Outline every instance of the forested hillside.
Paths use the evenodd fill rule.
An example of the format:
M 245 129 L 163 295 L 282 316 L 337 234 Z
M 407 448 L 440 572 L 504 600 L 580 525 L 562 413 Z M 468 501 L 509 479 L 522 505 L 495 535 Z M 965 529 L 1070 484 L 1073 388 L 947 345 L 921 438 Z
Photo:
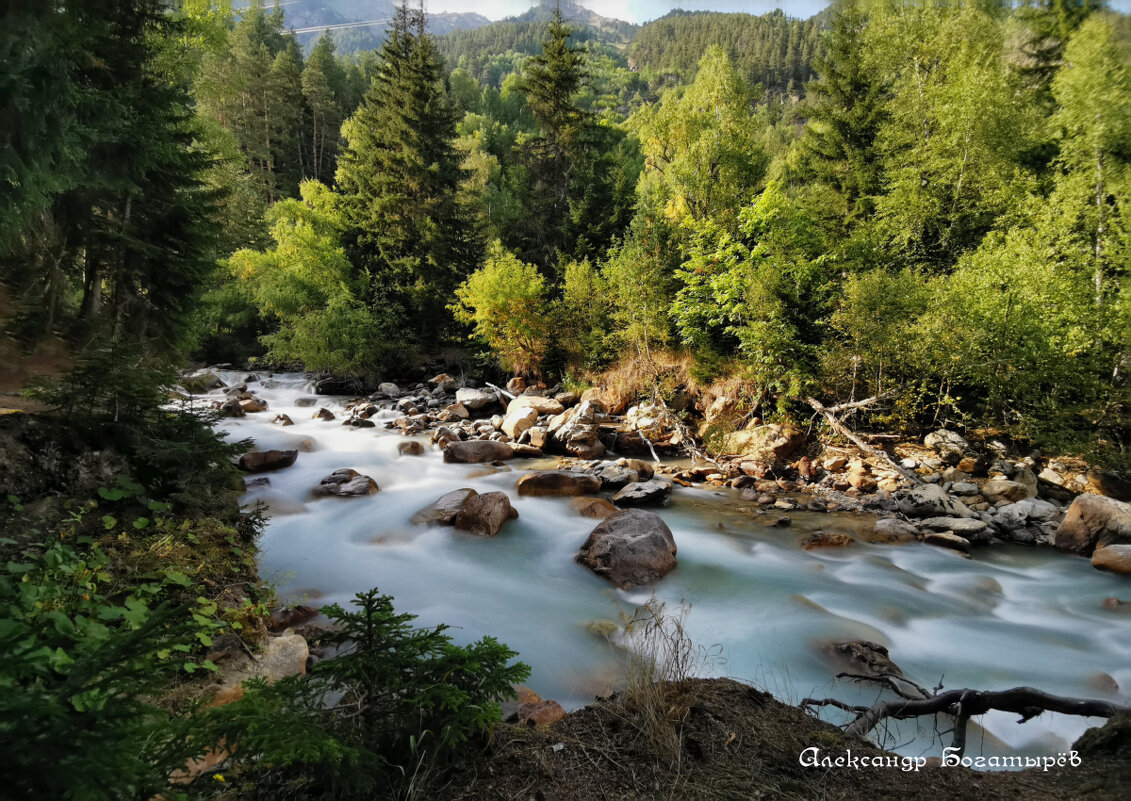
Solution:
M 630 65 L 655 80 L 669 74 L 683 81 L 693 80 L 700 58 L 713 46 L 722 47 L 738 71 L 747 81 L 775 92 L 803 93 L 804 84 L 815 76 L 814 61 L 822 52 L 821 35 L 822 26 L 817 17 L 806 20 L 788 18 L 780 9 L 764 15 L 734 14 L 676 11 L 641 27 L 634 37 L 629 53 Z

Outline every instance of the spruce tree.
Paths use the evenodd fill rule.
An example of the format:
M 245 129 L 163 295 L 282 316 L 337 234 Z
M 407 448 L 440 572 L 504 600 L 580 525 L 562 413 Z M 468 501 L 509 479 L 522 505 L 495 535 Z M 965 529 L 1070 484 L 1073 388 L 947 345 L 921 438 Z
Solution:
M 875 140 L 884 119 L 886 96 L 883 88 L 865 65 L 861 34 L 868 20 L 854 8 L 845 8 L 836 13 L 825 42 L 826 53 L 815 61 L 819 77 L 808 85 L 806 106 L 808 121 L 802 141 L 806 167 L 811 177 L 831 185 L 843 195 L 848 218 L 859 218 L 870 212 L 870 198 L 880 190 L 881 161 L 875 149 Z
M 343 209 L 351 230 L 346 245 L 353 262 L 369 275 L 369 304 L 384 307 L 391 314 L 404 313 L 416 339 L 433 339 L 446 315 L 446 304 L 453 289 L 474 267 L 481 249 L 468 212 L 460 202 L 459 189 L 465 176 L 459 152 L 454 147 L 456 115 L 447 95 L 443 67 L 426 27 L 424 13 L 398 7 L 382 49 L 379 70 L 360 108 L 343 126 L 345 145 L 339 156 L 337 182 L 343 197 Z

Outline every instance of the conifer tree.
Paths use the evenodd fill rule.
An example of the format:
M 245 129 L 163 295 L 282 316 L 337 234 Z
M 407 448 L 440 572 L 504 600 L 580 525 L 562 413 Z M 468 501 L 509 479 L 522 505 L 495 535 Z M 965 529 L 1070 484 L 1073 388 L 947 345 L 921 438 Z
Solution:
M 352 232 L 346 238 L 353 263 L 369 274 L 369 304 L 391 304 L 390 313 L 405 312 L 416 338 L 434 338 L 452 290 L 477 262 L 480 248 L 469 214 L 460 201 L 459 188 L 466 175 L 454 145 L 456 115 L 447 95 L 443 68 L 425 24 L 424 13 L 398 7 L 381 52 L 381 66 L 360 108 L 343 126 L 344 147 L 338 159 L 337 182 L 343 197 L 343 209 Z

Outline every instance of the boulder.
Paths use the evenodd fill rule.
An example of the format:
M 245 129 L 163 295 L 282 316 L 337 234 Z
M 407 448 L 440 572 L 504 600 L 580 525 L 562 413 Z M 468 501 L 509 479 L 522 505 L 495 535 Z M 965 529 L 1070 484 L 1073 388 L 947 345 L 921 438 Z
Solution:
M 255 413 L 267 411 L 268 405 L 266 401 L 258 398 L 253 397 L 245 399 L 239 401 L 241 407 L 246 414 L 251 413 Z
M 416 440 L 409 440 L 398 443 L 397 449 L 399 455 L 418 456 L 425 454 L 425 448 L 423 444 Z
M 241 455 L 238 462 L 239 468 L 247 472 L 257 473 L 286 468 L 291 466 L 296 462 L 298 450 L 268 450 L 266 451 L 254 451 Z
M 531 446 L 541 449 L 546 447 L 549 437 L 548 433 L 544 428 L 534 427 L 528 430 L 528 441 Z
M 1073 500 L 1055 537 L 1055 547 L 1063 552 L 1089 556 L 1096 548 L 1117 544 L 1131 544 L 1131 505 L 1108 497 L 1093 495 L 1080 495 Z
M 594 528 L 579 551 L 577 558 L 579 562 L 623 590 L 655 582 L 675 568 L 677 547 L 670 529 L 658 515 L 644 510 L 632 509 L 608 518 Z
M 507 521 L 518 517 L 518 512 L 513 508 L 507 495 L 502 492 L 497 491 L 481 494 L 470 495 L 464 502 L 454 518 L 454 524 L 456 528 L 483 536 L 494 537 Z
M 240 401 L 236 398 L 230 398 L 219 405 L 219 412 L 221 417 L 242 417 L 246 414 Z
M 517 711 L 515 722 L 519 725 L 535 728 L 545 728 L 565 718 L 567 714 L 557 701 L 551 700 L 540 700 L 536 703 L 521 705 Z
M 1037 496 L 1035 480 L 1031 488 L 1024 482 L 998 477 L 989 479 L 981 486 L 981 494 L 994 504 L 1001 501 L 1015 502 Z
M 1131 576 L 1131 544 L 1113 544 L 1102 547 L 1096 548 L 1092 555 L 1092 566 L 1098 569 L 1110 571 L 1118 574 Z
M 272 419 L 272 423 L 285 427 L 294 425 L 293 421 L 287 414 L 278 414 Z
M 187 392 L 194 395 L 206 393 L 224 387 L 224 383 L 215 372 L 207 371 L 201 371 L 190 375 L 182 376 L 180 380 L 180 386 Z
M 623 458 L 618 460 L 614 463 L 619 466 L 624 467 L 637 473 L 640 480 L 649 480 L 653 478 L 654 474 L 654 469 L 651 463 L 638 459 Z
M 559 470 L 531 472 L 521 477 L 515 486 L 520 496 L 577 496 L 597 493 L 602 487 L 601 480 L 592 475 Z
M 581 404 L 592 401 L 600 405 L 601 409 L 613 414 L 621 414 L 625 412 L 632 400 L 632 395 L 627 392 L 611 388 L 597 387 L 585 390 L 582 394 L 580 400 Z
M 1092 492 L 1121 501 L 1131 502 L 1131 478 L 1126 475 L 1103 471 L 1094 468 L 1087 471 L 1085 479 Z
M 513 395 L 519 395 L 527 389 L 527 382 L 522 376 L 516 376 L 507 381 L 506 386 L 506 390 Z
M 543 456 L 543 452 L 540 448 L 525 444 L 513 445 L 514 456 L 518 458 L 539 458 Z
M 359 387 L 357 379 L 339 378 L 332 377 L 316 381 L 314 387 L 316 395 L 349 395 L 355 393 Z
M 844 547 L 853 544 L 854 540 L 852 536 L 846 532 L 830 530 L 818 530 L 804 537 L 799 544 L 801 548 L 807 551 L 819 548 L 834 547 Z
M 670 494 L 672 489 L 671 484 L 665 481 L 655 480 L 636 482 L 626 485 L 615 494 L 612 500 L 617 506 L 637 506 L 662 504 Z
M 961 517 L 973 517 L 974 513 L 960 501 L 950 496 L 937 484 L 923 484 L 908 489 L 894 492 L 892 497 L 900 512 L 910 517 L 931 517 L 938 516 Z
M 725 437 L 723 447 L 724 451 L 746 457 L 769 462 L 778 461 L 786 461 L 805 440 L 805 431 L 790 424 L 770 424 L 755 428 L 734 432 Z
M 944 517 L 933 517 L 919 521 L 918 525 L 921 530 L 937 532 L 949 532 L 958 535 L 971 542 L 988 542 L 993 536 L 989 525 L 985 522 L 978 518 Z
M 505 460 L 514 457 L 514 449 L 510 444 L 491 440 L 474 440 L 462 441 L 456 440 L 445 445 L 443 451 L 444 462 L 455 463 L 479 463 Z
M 536 409 L 529 407 L 519 407 L 508 411 L 501 425 L 501 430 L 513 439 L 518 439 L 522 433 L 531 428 L 537 420 L 538 414 Z
M 336 419 L 334 414 L 329 410 L 323 407 L 312 415 L 312 419 L 315 419 L 327 421 L 331 421 Z
M 343 497 L 360 497 L 374 494 L 379 491 L 378 485 L 371 477 L 363 475 L 350 468 L 341 468 L 322 479 L 319 486 L 314 489 L 316 495 Z
M 574 503 L 575 508 L 579 516 L 595 519 L 603 520 L 620 513 L 620 510 L 607 500 L 598 498 L 577 498 Z
M 461 404 L 471 411 L 478 411 L 498 402 L 498 397 L 495 392 L 480 389 L 466 388 L 457 389 L 456 396 L 456 402 Z
M 295 399 L 294 404 L 296 407 L 305 408 L 313 407 L 317 403 L 317 399 L 312 397 L 302 397 Z
M 993 513 L 994 519 L 1004 528 L 1008 531 L 1022 528 L 1031 521 L 1046 522 L 1054 520 L 1058 514 L 1058 508 L 1050 502 L 1034 498 L 1030 498 L 998 507 Z
M 278 607 L 271 612 L 266 623 L 267 631 L 277 633 L 306 622 L 318 616 L 320 610 L 316 607 L 305 605 L 299 605 L 292 607 Z
M 954 466 L 959 463 L 969 446 L 966 440 L 956 433 L 946 429 L 940 429 L 925 436 L 924 444 L 935 451 L 943 461 Z
M 876 479 L 872 476 L 867 466 L 859 462 L 855 462 L 849 469 L 845 478 L 849 485 L 863 492 L 872 492 L 876 490 L 878 486 Z
M 865 537 L 870 542 L 878 544 L 899 544 L 916 541 L 919 537 L 918 529 L 912 523 L 894 518 L 882 518 L 877 520 L 871 533 Z
M 939 532 L 929 531 L 924 533 L 923 538 L 924 543 L 957 551 L 969 556 L 970 546 L 970 541 L 952 532 Z
M 378 384 L 377 389 L 378 392 L 385 395 L 390 398 L 396 398 L 400 396 L 401 392 L 400 388 L 395 383 L 389 382 L 385 382 Z
M 552 398 L 529 395 L 521 395 L 510 402 L 507 407 L 508 415 L 517 410 L 524 409 L 533 409 L 537 415 L 557 415 L 562 413 L 565 408 L 563 404 Z
M 597 459 L 604 454 L 605 448 L 599 441 L 600 425 L 605 415 L 605 408 L 597 401 L 589 399 L 553 418 L 548 426 L 551 440 L 556 446 L 567 453 L 586 459 Z
M 454 521 L 456 516 L 464 504 L 469 498 L 478 494 L 473 488 L 462 488 L 447 493 L 428 506 L 414 514 L 410 521 L 413 525 L 424 525 L 428 524 L 451 525 Z
M 458 402 L 449 405 L 444 409 L 455 418 L 461 420 L 466 420 L 470 418 L 470 413 L 467 407 L 463 404 Z
M 603 489 L 617 490 L 631 483 L 639 481 L 641 477 L 636 471 L 615 463 L 610 463 L 602 466 L 596 473 Z

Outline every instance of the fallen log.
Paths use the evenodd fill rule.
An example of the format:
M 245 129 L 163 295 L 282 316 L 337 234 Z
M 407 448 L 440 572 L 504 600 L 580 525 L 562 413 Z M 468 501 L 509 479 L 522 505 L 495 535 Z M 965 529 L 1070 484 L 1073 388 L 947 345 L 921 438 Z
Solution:
M 883 396 L 874 396 L 863 400 L 850 403 L 845 403 L 830 407 L 826 407 L 814 398 L 806 398 L 806 402 L 818 413 L 826 419 L 833 430 L 850 441 L 866 454 L 885 461 L 897 472 L 913 484 L 921 484 L 921 479 L 914 473 L 904 468 L 881 448 L 877 448 L 866 442 L 859 436 L 846 427 L 837 416 L 838 413 L 847 412 L 851 413 L 877 401 Z
M 844 728 L 845 734 L 862 738 L 885 719 L 899 720 L 938 714 L 948 714 L 955 718 L 953 746 L 961 750 L 965 744 L 965 727 L 969 718 L 994 710 L 1015 713 L 1021 716 L 1017 723 L 1023 723 L 1047 711 L 1080 716 L 1109 718 L 1122 714 L 1131 714 L 1131 708 L 1105 700 L 1069 698 L 1049 694 L 1031 687 L 1019 687 L 1001 691 L 985 691 L 966 689 L 958 689 L 917 698 L 905 695 L 898 700 L 880 701 L 870 707 L 852 707 L 831 699 L 803 699 L 801 708 L 832 706 L 856 713 L 855 719 Z M 872 677 L 854 677 L 868 680 Z

